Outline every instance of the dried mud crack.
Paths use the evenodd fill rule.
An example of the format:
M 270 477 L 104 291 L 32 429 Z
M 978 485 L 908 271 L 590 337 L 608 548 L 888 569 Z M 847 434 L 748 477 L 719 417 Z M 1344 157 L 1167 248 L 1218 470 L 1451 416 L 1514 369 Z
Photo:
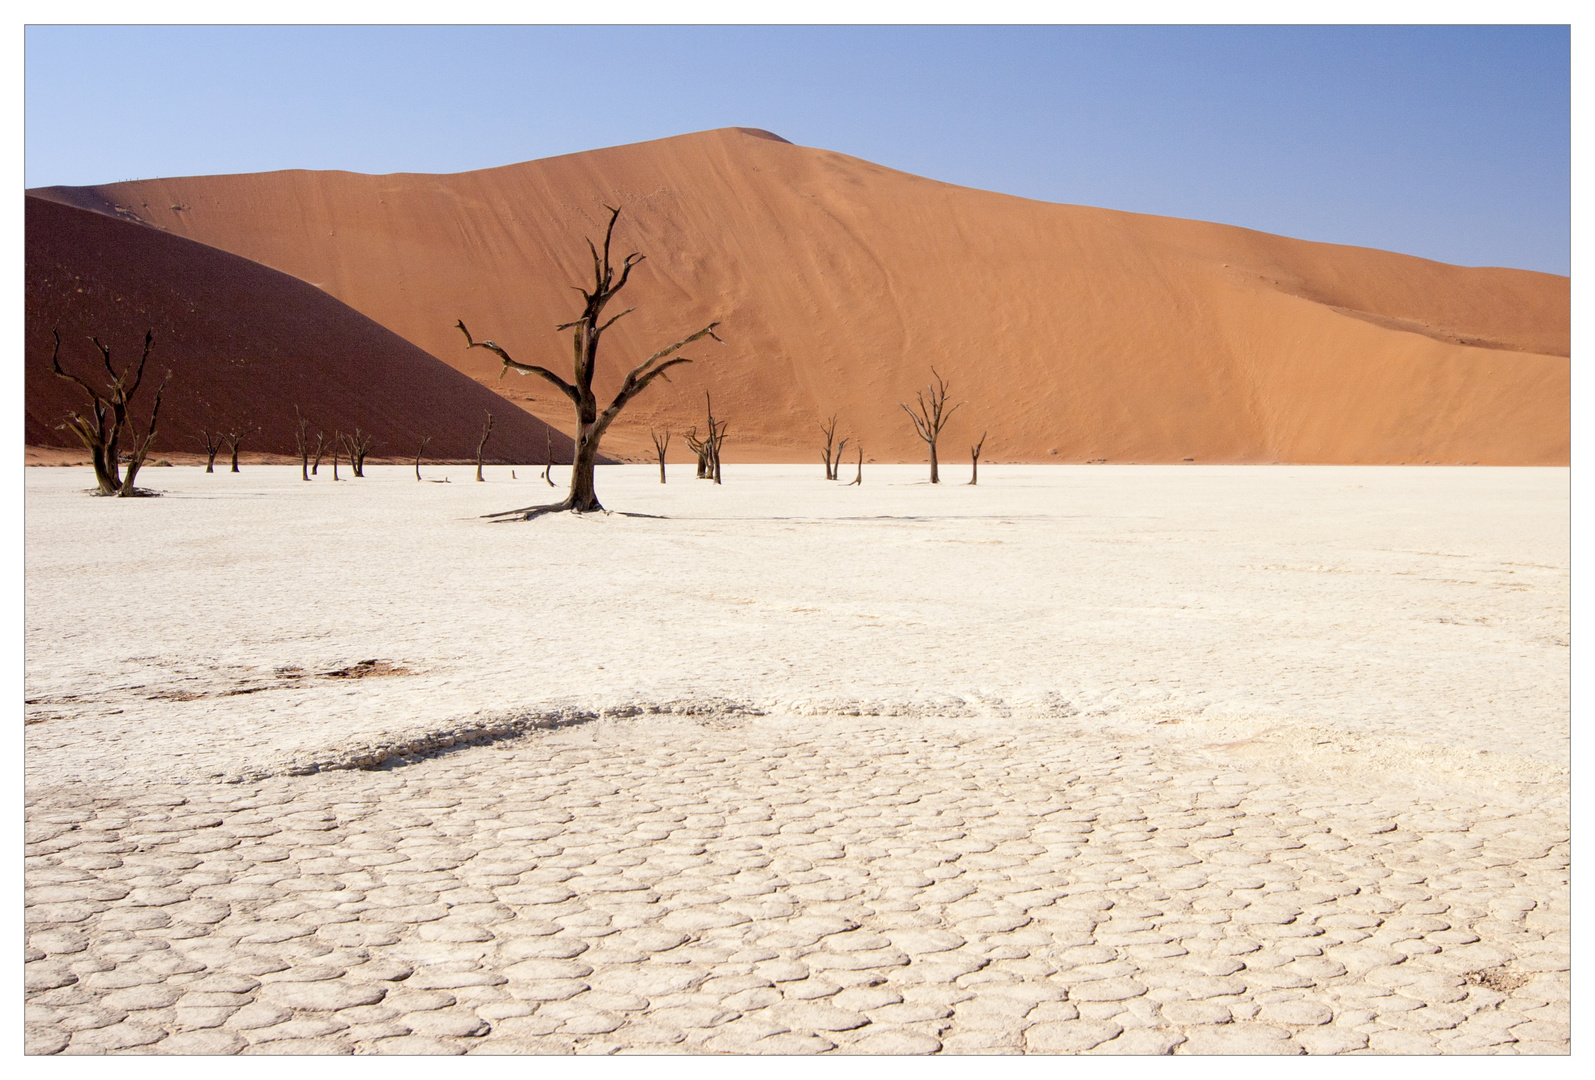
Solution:
M 1179 752 L 1044 729 L 817 718 L 744 721 L 733 729 L 658 715 L 550 729 L 397 767 L 213 784 L 31 787 L 27 794 L 27 1048 L 29 1053 L 575 1053 L 1566 1053 L 1569 1038 L 1567 820 L 1555 807 L 1478 801 L 1390 781 L 1317 787 Z

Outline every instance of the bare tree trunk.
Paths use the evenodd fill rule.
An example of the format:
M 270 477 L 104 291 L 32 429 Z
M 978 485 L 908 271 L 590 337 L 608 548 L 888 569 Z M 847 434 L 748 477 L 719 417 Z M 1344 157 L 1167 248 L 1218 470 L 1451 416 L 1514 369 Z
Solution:
M 652 354 L 628 372 L 611 403 L 600 412 L 592 387 L 601 335 L 630 309 L 601 322 L 601 316 L 608 302 L 623 289 L 633 268 L 644 258 L 638 253 L 629 254 L 617 268 L 611 261 L 611 241 L 620 210 L 609 207 L 610 215 L 602 251 L 589 239 L 594 277 L 592 291 L 581 289 L 585 304 L 579 318 L 556 327 L 556 331 L 573 330 L 573 381 L 567 381 L 544 367 L 516 362 L 502 347 L 491 341 L 475 341 L 461 319 L 456 324 L 467 339 L 467 348 L 483 347 L 501 357 L 506 373 L 511 367 L 525 374 L 536 374 L 555 385 L 572 402 L 577 422 L 570 492 L 565 502 L 504 512 L 487 517 L 522 516 L 527 518 L 557 510 L 589 512 L 603 509 L 595 494 L 594 472 L 599 454 L 599 444 L 608 427 L 630 401 L 674 365 L 692 362 L 687 358 L 671 354 L 706 336 L 720 341 L 714 331 L 718 321 Z
M 858 446 L 857 471 L 854 481 L 850 482 L 848 486 L 861 486 L 862 472 L 862 462 L 863 458 L 862 445 L 861 442 Z
M 546 441 L 545 462 L 545 469 L 542 476 L 550 487 L 556 486 L 551 477 L 551 469 L 553 464 L 551 434 L 551 427 L 545 430 Z
M 311 467 L 310 472 L 312 476 L 318 475 L 319 463 L 323 456 L 325 445 L 325 438 L 324 433 L 318 431 L 316 440 L 316 444 Z M 335 440 L 339 437 L 335 432 Z
M 825 468 L 825 479 L 830 480 L 836 480 L 836 474 L 835 463 L 840 454 L 833 455 L 833 448 L 837 418 L 833 413 L 826 422 L 819 425 L 821 430 L 825 437 L 825 443 L 822 453 L 822 458 Z
M 931 368 L 934 381 L 926 390 L 918 392 L 917 398 L 918 412 L 903 403 L 899 404 L 910 417 L 920 438 L 928 444 L 930 463 L 930 483 L 939 484 L 937 441 L 942 428 L 951 415 L 963 402 L 956 404 L 949 410 L 946 406 L 948 384 Z
M 157 389 L 154 399 L 147 433 L 142 440 L 138 442 L 127 463 L 127 469 L 118 493 L 118 497 L 130 497 L 136 495 L 135 479 L 146 458 L 156 433 L 156 422 L 164 390 L 170 377 L 170 372 Z
M 430 443 L 431 436 L 424 436 L 420 441 L 415 457 L 415 471 L 417 482 L 423 480 L 419 466 L 425 446 Z
M 54 346 L 51 359 L 52 370 L 59 377 L 77 384 L 91 399 L 88 415 L 71 412 L 60 428 L 71 432 L 91 454 L 99 495 L 131 495 L 135 489 L 120 474 L 120 437 L 124 430 L 129 430 L 128 405 L 141 384 L 153 340 L 153 330 L 147 331 L 141 356 L 136 367 L 130 366 L 118 375 L 111 363 L 111 351 L 94 337 L 90 338 L 98 350 L 110 380 L 104 392 L 97 390 L 82 379 L 65 371 L 59 360 L 60 342 L 58 331 L 53 330 Z M 147 453 L 154 434 L 154 414 L 153 410 L 149 432 L 134 455 L 134 473 Z M 165 386 L 164 380 L 156 396 L 156 411 Z
M 978 482 L 978 460 L 987 434 L 984 430 L 979 441 L 971 447 L 972 463 L 972 470 L 971 479 L 968 484 L 974 487 Z
M 476 482 L 483 482 L 482 464 L 483 450 L 490 434 L 493 424 L 493 418 L 491 412 L 486 412 L 486 422 L 476 450 Z
M 231 473 L 240 473 L 238 455 L 239 444 L 250 434 L 247 430 L 239 431 L 229 432 L 226 437 L 230 445 L 231 459 Z
M 214 473 L 214 461 L 221 447 L 221 441 L 220 434 L 203 428 L 200 433 L 200 437 L 203 443 L 207 457 L 206 473 Z
M 666 453 L 671 437 L 670 429 L 666 428 L 662 437 L 650 427 L 650 434 L 656 448 L 660 473 L 660 484 L 666 484 Z
M 364 477 L 364 460 L 374 444 L 374 440 L 372 436 L 363 432 L 357 427 L 352 435 L 342 434 L 338 436 L 348 454 L 352 472 L 355 477 Z
M 340 452 L 340 439 L 341 433 L 335 432 L 332 445 L 333 453 L 332 465 L 333 469 L 333 482 L 339 482 L 338 468 Z
M 302 481 L 310 481 L 309 462 L 308 433 L 308 420 L 301 414 L 299 407 L 295 404 L 296 424 L 296 445 L 301 457 Z

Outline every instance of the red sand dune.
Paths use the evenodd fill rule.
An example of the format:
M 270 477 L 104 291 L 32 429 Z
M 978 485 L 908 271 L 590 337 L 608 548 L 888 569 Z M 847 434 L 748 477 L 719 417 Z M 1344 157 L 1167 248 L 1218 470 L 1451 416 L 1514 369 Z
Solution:
M 985 428 L 989 460 L 1563 464 L 1569 461 L 1569 279 L 1526 271 L 1452 266 L 1381 251 L 1300 241 L 1227 226 L 1020 199 L 936 182 L 748 129 L 725 129 L 455 175 L 370 175 L 306 171 L 142 181 L 34 194 L 142 221 L 299 276 L 480 381 L 498 386 L 496 360 L 464 349 L 456 318 L 521 359 L 568 371 L 569 343 L 552 329 L 577 310 L 572 289 L 589 271 L 584 237 L 598 229 L 606 202 L 624 207 L 616 245 L 648 255 L 621 299 L 638 310 L 608 334 L 601 388 L 653 349 L 718 317 L 726 344 L 692 348 L 696 360 L 634 402 L 605 444 L 614 453 L 645 455 L 649 424 L 680 429 L 701 420 L 704 389 L 731 423 L 725 454 L 729 460 L 810 460 L 817 454 L 816 421 L 832 412 L 875 460 L 916 460 L 923 452 L 900 408 L 937 368 L 966 403 L 947 427 L 942 457 L 955 461 Z M 540 379 L 509 375 L 502 388 L 533 413 L 569 431 L 569 406 Z
M 413 456 L 421 436 L 431 436 L 427 458 L 473 458 L 486 409 L 496 418 L 483 458 L 496 461 L 543 462 L 547 447 L 547 427 L 390 331 L 298 279 L 238 257 L 146 226 L 35 198 L 26 198 L 25 440 L 35 446 L 78 446 L 58 425 L 69 410 L 86 407 L 83 391 L 51 373 L 52 328 L 60 328 L 63 367 L 99 386 L 104 382 L 104 364 L 88 337 L 93 334 L 109 347 L 117 370 L 137 360 L 147 328 L 156 333 L 143 388 L 133 402 L 134 418 L 146 422 L 155 384 L 171 370 L 153 454 L 201 451 L 200 430 L 235 423 L 262 430 L 241 444 L 246 451 L 295 454 L 295 404 L 311 421 L 311 433 L 360 428 L 375 435 L 374 456 Z M 555 460 L 569 461 L 569 439 L 554 434 Z

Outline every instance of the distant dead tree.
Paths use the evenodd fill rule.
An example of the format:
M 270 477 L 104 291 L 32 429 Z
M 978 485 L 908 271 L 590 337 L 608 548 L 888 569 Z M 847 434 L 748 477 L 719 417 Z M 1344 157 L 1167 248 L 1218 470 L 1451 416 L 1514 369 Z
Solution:
M 229 445 L 231 457 L 231 473 L 240 473 L 238 457 L 238 451 L 240 443 L 252 434 L 246 423 L 237 425 L 226 433 L 225 437 Z
M 650 434 L 656 449 L 660 473 L 660 484 L 666 484 L 666 454 L 671 438 L 671 433 L 668 426 L 662 435 L 650 427 Z
M 857 462 L 857 472 L 854 481 L 849 482 L 848 486 L 861 486 L 863 453 L 861 442 L 857 449 L 858 453 Z
M 573 403 L 577 424 L 570 493 L 562 503 L 529 507 L 484 516 L 499 517 L 518 515 L 528 519 L 545 512 L 568 510 L 583 513 L 603 510 L 595 492 L 594 479 L 601 438 L 624 407 L 655 379 L 664 376 L 668 368 L 691 360 L 671 354 L 706 336 L 720 341 L 714 333 L 717 321 L 654 353 L 629 371 L 609 406 L 600 412 L 592 387 L 601 335 L 631 308 L 601 323 L 602 312 L 611 299 L 623 289 L 633 268 L 645 258 L 639 253 L 628 254 L 618 268 L 611 264 L 611 241 L 620 209 L 606 206 L 610 213 L 601 255 L 592 240 L 588 240 L 594 276 L 591 291 L 579 289 L 584 298 L 584 307 L 578 319 L 558 326 L 556 330 L 572 330 L 574 356 L 573 381 L 567 381 L 544 367 L 518 362 L 493 341 L 474 341 L 462 320 L 457 322 L 470 348 L 481 347 L 498 354 L 504 365 L 503 372 L 513 368 L 523 373 L 539 375 L 557 387 Z
M 374 437 L 357 427 L 352 435 L 343 433 L 340 438 L 347 455 L 354 476 L 364 478 L 364 461 L 374 446 Z
M 333 469 L 333 482 L 339 482 L 338 469 L 340 450 L 343 440 L 341 431 L 335 431 L 331 444 L 333 455 L 332 465 Z M 318 433 L 318 458 L 320 451 L 320 433 Z
M 415 468 L 416 478 L 418 481 L 423 480 L 419 466 L 425 446 L 429 444 L 431 440 L 430 435 L 421 437 L 415 457 Z
M 316 444 L 314 452 L 310 471 L 312 476 L 318 475 L 319 463 L 324 454 L 326 443 L 326 439 L 323 432 L 318 431 L 316 435 Z
M 141 439 L 133 428 L 128 408 L 141 383 L 153 340 L 153 329 L 146 332 L 142 354 L 135 368 L 131 365 L 118 374 L 112 366 L 110 349 L 91 336 L 91 340 L 99 352 L 110 381 L 104 391 L 98 390 L 82 379 L 65 371 L 59 360 L 60 340 L 58 330 L 52 330 L 54 341 L 51 364 L 56 375 L 79 386 L 90 398 L 88 414 L 71 412 L 59 429 L 69 431 L 82 443 L 91 455 L 99 494 L 129 497 L 139 494 L 134 482 L 155 437 L 159 407 L 170 375 L 170 370 L 156 391 L 146 432 Z M 122 476 L 119 468 L 122 457 L 121 440 L 125 432 L 135 447 L 127 456 L 127 473 Z
M 308 431 L 309 421 L 300 412 L 299 407 L 295 404 L 296 426 L 295 431 L 296 447 L 301 457 L 302 480 L 309 482 L 310 478 L 310 453 L 308 441 Z M 318 446 L 318 462 L 319 460 L 319 444 Z
M 551 468 L 553 463 L 552 442 L 552 428 L 545 426 L 546 445 L 545 454 L 545 468 L 542 475 L 549 486 L 555 486 L 551 476 Z
M 214 473 L 214 461 L 222 445 L 221 433 L 202 428 L 197 436 L 203 443 L 207 457 L 206 473 Z
M 978 481 L 978 461 L 985 440 L 988 433 L 983 431 L 979 441 L 971 447 L 972 463 L 972 470 L 971 479 L 969 485 L 976 485 Z
M 952 414 L 963 402 L 946 409 L 948 384 L 931 368 L 934 382 L 917 394 L 918 412 L 903 403 L 899 404 L 912 419 L 917 435 L 928 444 L 930 461 L 930 484 L 939 483 L 937 442 L 942 428 Z
M 701 441 L 697 437 L 696 425 L 685 436 L 689 446 L 698 456 L 698 478 L 712 479 L 715 484 L 722 483 L 721 464 L 721 450 L 728 421 L 716 421 L 712 411 L 712 398 L 706 390 L 706 414 L 707 433 Z
M 482 464 L 483 450 L 488 439 L 493 425 L 493 418 L 491 412 L 486 412 L 486 421 L 476 451 L 476 482 L 483 482 Z
M 825 466 L 827 480 L 839 480 L 839 466 L 848 438 L 843 438 L 839 444 L 835 444 L 835 433 L 837 418 L 834 413 L 826 422 L 819 425 L 822 432 L 825 436 L 825 445 L 823 449 L 823 459 Z
M 696 477 L 700 479 L 710 477 L 711 473 L 706 442 L 697 438 L 697 427 L 693 426 L 683 436 L 689 447 L 696 454 Z

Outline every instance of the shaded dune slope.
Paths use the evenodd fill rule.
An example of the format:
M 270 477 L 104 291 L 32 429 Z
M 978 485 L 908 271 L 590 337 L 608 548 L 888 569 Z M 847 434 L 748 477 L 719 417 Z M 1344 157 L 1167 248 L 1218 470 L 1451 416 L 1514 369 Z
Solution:
M 621 299 L 638 310 L 610 331 L 599 386 L 612 388 L 637 359 L 717 317 L 728 345 L 694 347 L 696 360 L 634 402 L 604 445 L 614 453 L 647 454 L 649 425 L 682 430 L 701 419 L 704 389 L 731 424 L 725 455 L 731 460 L 809 460 L 817 454 L 816 421 L 832 412 L 875 460 L 916 460 L 923 452 L 900 409 L 936 366 L 966 403 L 946 429 L 943 459 L 954 460 L 987 428 L 986 456 L 995 460 L 1567 464 L 1569 451 L 1569 279 L 1519 270 L 1457 267 L 1387 252 L 1307 242 L 1221 225 L 1034 201 L 948 185 L 736 127 L 450 176 L 299 171 L 143 181 L 35 194 L 149 224 L 235 253 L 308 281 L 545 419 L 569 429 L 569 406 L 540 379 L 499 376 L 493 357 L 466 349 L 452 323 L 459 317 L 524 360 L 568 371 L 568 342 L 551 328 L 573 316 L 573 286 L 589 273 L 584 237 L 598 230 L 604 202 L 625 207 L 616 245 L 648 255 Z
M 69 410 L 85 408 L 83 391 L 50 372 L 51 329 L 61 332 L 63 367 L 99 386 L 106 373 L 90 334 L 110 346 L 117 371 L 137 360 L 146 328 L 156 333 L 143 389 L 133 403 L 133 416 L 144 423 L 155 386 L 168 369 L 171 373 L 153 452 L 201 451 L 200 429 L 235 425 L 261 429 L 242 443 L 243 450 L 295 454 L 295 405 L 311 422 L 310 432 L 362 429 L 375 435 L 375 456 L 412 456 L 422 436 L 430 436 L 427 458 L 473 458 L 486 410 L 496 419 L 483 457 L 493 461 L 543 462 L 549 438 L 546 426 L 404 339 L 301 280 L 220 250 L 138 224 L 31 197 L 26 199 L 25 433 L 30 446 L 77 446 L 58 426 Z M 569 461 L 570 441 L 554 433 L 554 459 Z

